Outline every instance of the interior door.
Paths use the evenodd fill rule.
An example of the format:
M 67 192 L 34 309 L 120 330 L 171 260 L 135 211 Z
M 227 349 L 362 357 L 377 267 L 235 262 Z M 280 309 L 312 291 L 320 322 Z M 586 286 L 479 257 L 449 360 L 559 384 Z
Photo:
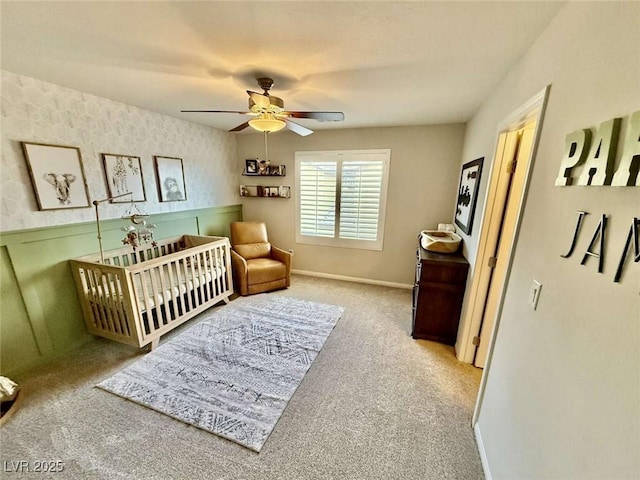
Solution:
M 507 136 L 505 152 L 501 162 L 504 173 L 498 181 L 498 192 L 496 196 L 497 205 L 492 214 L 493 229 L 491 234 L 492 242 L 495 246 L 491 261 L 493 266 L 488 267 L 492 269 L 489 278 L 489 285 L 485 302 L 479 339 L 479 343 L 475 356 L 474 363 L 477 367 L 484 368 L 498 311 L 501 303 L 506 275 L 508 271 L 517 222 L 517 218 L 519 213 L 533 141 L 535 123 L 531 123 L 517 131 L 507 132 Z

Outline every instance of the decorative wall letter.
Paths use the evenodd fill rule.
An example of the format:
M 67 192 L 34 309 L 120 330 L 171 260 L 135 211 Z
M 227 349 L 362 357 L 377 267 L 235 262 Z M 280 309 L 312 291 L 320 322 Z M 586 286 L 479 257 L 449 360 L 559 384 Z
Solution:
M 610 183 L 612 178 L 621 120 L 620 118 L 614 118 L 601 124 L 599 128 L 580 176 L 577 181 L 577 185 L 593 185 L 602 186 Z
M 583 129 L 571 133 L 566 136 L 565 145 L 565 154 L 562 160 L 559 173 L 554 185 L 559 186 L 573 185 L 573 179 L 571 175 L 572 169 L 577 166 L 583 163 L 587 156 L 589 149 L 592 135 L 590 129 Z
M 638 172 L 640 168 L 640 110 L 629 116 L 628 129 L 623 147 L 621 162 L 614 176 L 611 184 L 614 186 L 640 186 L 640 176 Z
M 604 257 L 604 243 L 607 219 L 607 215 L 603 214 L 600 222 L 594 233 L 593 237 L 583 258 L 581 262 L 581 266 L 585 264 L 589 256 L 595 257 L 599 259 L 598 269 L 598 273 L 602 273 L 603 269 Z M 600 242 L 599 243 L 599 252 L 597 253 L 591 250 L 599 237 Z
M 634 262 L 637 263 L 640 261 L 640 252 L 639 231 L 640 221 L 638 218 L 634 218 L 628 235 L 626 241 L 618 267 L 616 273 L 614 277 L 614 282 L 619 282 L 629 249 L 633 238 L 634 250 Z
M 567 258 L 571 256 L 575 248 L 580 229 L 584 216 L 588 214 L 588 212 L 578 211 L 578 217 L 574 234 L 571 245 L 569 251 L 564 255 L 560 256 L 564 258 Z

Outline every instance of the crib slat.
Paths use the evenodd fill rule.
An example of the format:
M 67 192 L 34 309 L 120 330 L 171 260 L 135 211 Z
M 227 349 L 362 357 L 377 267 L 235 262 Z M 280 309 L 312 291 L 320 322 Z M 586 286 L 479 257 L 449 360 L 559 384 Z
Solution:
M 169 304 L 173 294 L 170 290 L 171 286 L 167 284 L 164 273 L 165 273 L 165 267 L 160 265 L 157 269 L 159 276 L 159 281 L 161 290 L 162 304 L 161 310 L 165 312 L 162 318 L 162 322 L 165 326 L 170 322 L 171 318 L 171 314 L 169 310 Z
M 214 255 L 215 250 L 209 249 L 204 252 L 205 260 L 205 265 L 207 265 L 207 272 L 210 277 L 210 281 L 207 281 L 207 290 L 209 293 L 209 299 L 213 299 L 216 295 L 215 280 L 216 282 L 216 271 Z
M 215 250 L 216 257 L 216 264 L 219 268 L 219 277 L 217 277 L 217 285 L 218 293 L 224 292 L 226 290 L 225 283 L 225 274 L 224 270 L 225 266 L 225 262 L 223 253 L 224 253 L 223 247 Z
M 228 244 L 223 247 L 221 254 L 221 264 L 224 269 L 221 273 L 222 279 L 223 291 L 226 291 L 231 288 L 229 281 L 231 269 L 229 246 Z
M 219 259 L 218 254 L 219 250 L 220 249 L 216 248 L 209 251 L 211 259 L 212 273 L 212 279 L 211 283 L 212 289 L 212 295 L 213 297 L 217 296 L 220 290 L 220 286 L 218 272 Z
M 106 275 L 102 274 L 100 276 L 100 284 L 102 305 L 105 312 L 104 316 L 107 324 L 108 331 L 112 332 L 116 332 L 115 327 L 111 313 L 111 309 L 110 300 L 108 292 L 109 291 L 107 283 L 107 279 Z
M 108 317 L 112 326 L 112 332 L 117 333 L 122 333 L 118 319 L 116 313 L 116 305 L 115 298 L 113 289 L 112 278 L 111 274 L 107 273 L 102 275 L 102 282 L 105 289 L 104 293 L 105 297 L 105 304 L 107 312 Z
M 152 308 L 149 302 L 149 296 L 147 284 L 147 271 L 143 270 L 138 273 L 140 285 L 142 289 L 142 298 L 139 298 L 138 301 L 142 305 L 139 305 L 139 309 L 141 318 L 142 318 L 143 311 L 146 312 L 147 320 L 147 326 L 143 325 L 143 329 L 145 336 L 147 333 L 147 328 L 151 334 L 154 330 L 153 326 L 152 313 Z
M 196 288 L 197 275 L 196 266 L 197 260 L 195 256 L 191 256 L 190 269 L 192 292 L 192 296 L 190 293 L 189 297 L 193 297 L 193 303 L 194 307 L 198 307 L 198 301 L 196 295 Z
M 199 305 L 206 302 L 206 292 L 205 288 L 206 280 L 206 273 L 204 270 L 205 267 L 203 266 L 202 261 L 201 254 L 197 253 L 194 257 L 196 265 L 195 264 L 195 269 L 197 273 L 197 288 L 200 294 L 196 299 L 196 301 Z M 196 288 L 196 282 L 194 279 L 194 291 Z
M 116 327 L 116 331 L 122 335 L 126 335 L 126 329 L 122 322 L 121 313 L 121 297 L 119 289 L 117 285 L 118 280 L 116 276 L 111 273 L 107 275 L 109 280 L 108 285 L 110 289 L 110 294 L 112 313 L 113 320 Z
M 123 335 L 130 336 L 131 334 L 124 309 L 123 301 L 124 297 L 123 293 L 122 286 L 119 276 L 110 274 L 113 278 L 113 290 L 115 305 L 115 315 L 117 319 L 118 323 L 120 327 L 120 331 Z
M 158 328 L 155 327 L 155 322 L 153 322 L 153 327 L 156 331 L 161 325 L 161 304 L 160 306 L 161 299 L 158 294 L 158 280 L 156 276 L 155 268 L 148 271 L 148 272 L 152 293 L 152 297 L 155 310 L 156 318 L 157 323 L 158 321 Z M 151 312 L 147 312 L 149 317 L 150 313 Z
M 101 317 L 99 311 L 99 307 L 100 305 L 97 299 L 97 283 L 96 285 L 94 270 L 89 269 L 85 269 L 84 271 L 87 282 L 87 287 L 86 294 L 89 298 L 89 301 L 93 315 L 92 318 L 92 323 L 94 328 L 104 328 L 101 322 Z
M 98 321 L 101 329 L 109 331 L 109 327 L 105 313 L 104 301 L 101 294 L 102 288 L 100 283 L 101 273 L 99 270 L 92 271 L 93 275 L 93 279 L 95 284 L 94 297 L 94 304 L 96 307 Z
M 188 286 L 189 276 L 189 266 L 187 262 L 188 257 L 184 257 L 181 261 L 184 273 L 183 282 L 185 282 L 185 287 Z M 186 311 L 191 311 L 193 308 L 193 303 L 191 298 L 190 289 L 186 288 L 185 296 L 186 298 L 185 303 L 186 303 L 185 307 Z
M 181 315 L 180 310 L 183 305 L 181 298 L 182 293 L 178 261 L 173 260 L 170 265 L 169 274 L 170 281 L 173 288 L 172 316 L 174 320 L 179 318 Z

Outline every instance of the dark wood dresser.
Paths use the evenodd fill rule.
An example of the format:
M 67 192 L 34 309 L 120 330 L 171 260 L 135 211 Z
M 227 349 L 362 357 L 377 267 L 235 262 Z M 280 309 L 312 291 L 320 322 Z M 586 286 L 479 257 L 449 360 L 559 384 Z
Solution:
M 418 339 L 427 339 L 451 345 L 455 345 L 469 266 L 467 261 L 460 253 L 452 254 L 432 253 L 418 246 L 415 282 L 413 290 L 412 337 Z

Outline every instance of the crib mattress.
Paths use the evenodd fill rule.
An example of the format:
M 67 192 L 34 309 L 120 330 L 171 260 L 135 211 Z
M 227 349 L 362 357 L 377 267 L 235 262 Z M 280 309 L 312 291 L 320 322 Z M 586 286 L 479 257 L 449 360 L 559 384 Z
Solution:
M 198 288 L 224 276 L 226 272 L 226 267 L 214 267 L 204 272 L 195 271 L 189 268 L 185 271 L 172 265 L 163 265 L 162 273 L 165 282 L 161 281 L 160 269 L 153 269 L 142 275 L 138 274 L 133 275 L 134 286 L 139 304 L 141 313 L 163 304 L 165 300 L 170 301 Z M 94 287 L 90 290 L 96 296 L 109 298 L 115 294 L 122 300 L 122 293 L 111 281 L 108 290 L 102 287 Z M 169 273 L 171 268 L 171 276 Z
M 169 273 L 170 265 L 165 265 L 163 267 L 164 284 L 167 288 L 163 291 L 158 268 L 154 269 L 152 275 L 144 275 L 144 283 L 146 287 L 147 298 L 147 302 L 141 302 L 142 312 L 146 311 L 145 304 L 147 308 L 153 308 L 164 303 L 165 299 L 170 300 L 200 287 L 201 284 L 205 285 L 215 279 L 221 278 L 226 272 L 226 267 L 215 267 L 205 272 L 196 272 L 187 268 L 187 277 L 180 268 L 177 273 L 174 268 L 170 277 Z M 145 289 L 139 275 L 135 275 L 134 280 L 137 297 L 139 299 L 145 299 Z M 170 278 L 173 278 L 174 284 L 169 286 Z M 154 295 L 154 284 L 155 288 L 156 295 Z

